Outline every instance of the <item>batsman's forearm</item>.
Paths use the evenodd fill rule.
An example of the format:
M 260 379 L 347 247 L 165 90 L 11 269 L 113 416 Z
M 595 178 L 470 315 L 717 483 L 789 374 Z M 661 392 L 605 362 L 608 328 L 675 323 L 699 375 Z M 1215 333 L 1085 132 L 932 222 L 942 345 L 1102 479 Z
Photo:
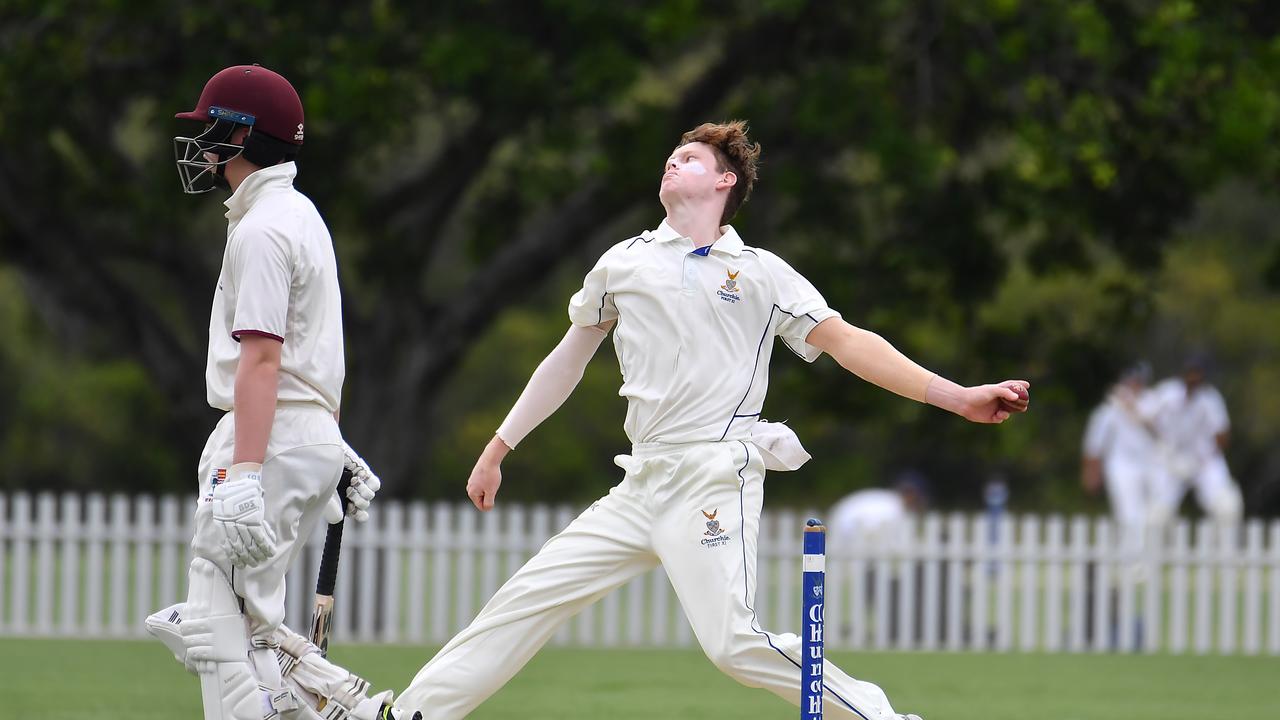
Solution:
M 841 341 L 832 354 L 840 365 L 864 380 L 902 396 L 921 402 L 927 402 L 927 391 L 936 374 L 922 367 L 903 354 L 877 333 L 850 326 L 850 331 L 844 333 Z
M 278 367 L 267 363 L 257 364 L 242 363 L 236 373 L 234 398 L 235 428 L 233 463 L 249 462 L 263 463 L 277 405 Z

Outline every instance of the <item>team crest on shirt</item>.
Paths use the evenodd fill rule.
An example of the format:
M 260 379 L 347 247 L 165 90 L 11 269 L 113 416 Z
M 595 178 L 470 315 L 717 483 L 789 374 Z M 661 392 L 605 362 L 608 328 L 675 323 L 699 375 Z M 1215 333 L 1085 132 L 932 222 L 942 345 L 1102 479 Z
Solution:
M 706 547 L 716 547 L 727 544 L 730 540 L 730 536 L 726 534 L 720 523 L 717 519 L 718 509 L 709 512 L 702 511 L 703 516 L 707 519 L 706 526 L 707 530 L 703 533 L 705 537 L 701 540 L 701 544 Z
M 742 288 L 737 279 L 741 271 L 736 272 L 726 271 L 727 275 L 727 279 L 717 292 L 717 295 L 723 300 L 730 303 L 738 303 L 741 299 Z

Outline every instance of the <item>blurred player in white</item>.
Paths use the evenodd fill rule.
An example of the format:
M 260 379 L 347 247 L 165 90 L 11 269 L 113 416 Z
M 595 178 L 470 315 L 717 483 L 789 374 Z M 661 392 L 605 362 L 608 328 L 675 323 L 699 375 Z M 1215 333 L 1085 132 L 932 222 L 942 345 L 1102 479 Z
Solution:
M 200 193 L 220 187 L 232 192 L 226 201 L 228 230 L 222 268 L 213 297 L 206 378 L 208 404 L 225 413 L 207 440 L 200 462 L 187 602 L 162 610 L 147 619 L 147 626 L 200 678 L 205 720 L 263 720 L 306 710 L 283 680 L 275 652 L 282 639 L 286 571 L 329 505 L 343 513 L 334 491 L 345 463 L 354 470 L 349 509 L 360 520 L 380 483 L 343 441 L 336 422 L 345 370 L 341 306 L 334 251 L 328 230 L 312 203 L 293 188 L 295 162 L 304 137 L 303 108 L 297 92 L 283 76 L 257 65 L 227 67 L 208 80 L 194 110 L 176 116 L 203 124 L 199 136 L 174 138 L 178 169 L 185 193 Z
M 1166 514 L 1175 513 L 1188 486 L 1193 488 L 1197 502 L 1206 515 L 1220 523 L 1231 524 L 1241 520 L 1243 505 L 1240 490 L 1232 478 L 1223 452 L 1228 443 L 1230 424 L 1225 402 L 1219 391 L 1207 382 L 1208 357 L 1198 353 L 1186 359 L 1181 376 L 1163 380 L 1152 389 L 1150 402 L 1144 406 L 1144 412 L 1154 422 L 1159 434 L 1167 471 L 1171 479 L 1165 501 Z
M 917 471 L 909 470 L 896 477 L 892 488 L 868 488 L 848 494 L 832 506 L 825 519 L 828 531 L 828 552 L 836 552 L 857 546 L 884 546 L 899 541 L 909 529 L 909 520 L 923 510 L 926 500 L 925 480 Z
M 626 472 L 621 482 L 553 538 L 493 596 L 472 623 L 428 662 L 396 703 L 397 709 L 420 709 L 428 720 L 462 719 L 512 677 L 569 617 L 637 575 L 663 564 L 703 650 L 718 668 L 745 685 L 764 688 L 794 703 L 800 702 L 799 637 L 763 631 L 754 612 L 757 538 L 766 460 L 751 437 L 764 403 L 774 336 L 808 362 L 827 352 L 860 377 L 918 401 L 927 401 L 979 422 L 998 422 L 1027 407 L 1025 381 L 965 388 L 943 379 L 908 360 L 879 336 L 845 323 L 809 282 L 771 251 L 747 246 L 728 222 L 745 200 L 755 180 L 759 147 L 748 140 L 744 122 L 701 126 L 685 134 L 663 165 L 659 196 L 667 215 L 658 228 L 619 243 L 605 253 L 568 304 L 572 327 L 539 368 L 472 472 L 466 490 L 478 509 L 491 510 L 501 483 L 501 459 L 568 398 L 593 353 L 612 328 L 623 379 L 620 394 L 629 400 L 625 428 L 634 450 L 615 461 Z M 832 718 L 897 718 L 881 689 L 826 665 L 826 710 Z M 770 467 L 794 467 L 785 448 L 774 444 Z
M 1103 402 L 1091 413 L 1083 438 L 1082 485 L 1088 493 L 1096 493 L 1105 487 L 1112 513 L 1125 535 L 1141 537 L 1148 523 L 1160 523 L 1167 519 L 1170 481 L 1160 454 L 1154 425 L 1143 414 L 1152 401 L 1148 388 L 1152 369 L 1145 363 L 1138 363 L 1124 371 Z

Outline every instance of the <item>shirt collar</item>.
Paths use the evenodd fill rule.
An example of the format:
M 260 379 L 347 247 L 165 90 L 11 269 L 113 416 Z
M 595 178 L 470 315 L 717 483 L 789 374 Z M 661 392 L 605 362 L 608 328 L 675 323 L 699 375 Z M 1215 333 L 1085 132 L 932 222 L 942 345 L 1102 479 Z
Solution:
M 284 189 L 291 188 L 297 172 L 296 164 L 291 161 L 258 170 L 248 175 L 237 189 L 223 204 L 228 208 L 225 217 L 232 222 L 238 222 L 262 196 Z
M 711 247 L 712 251 L 723 252 L 733 256 L 740 255 L 744 247 L 743 241 L 732 226 L 728 225 L 720 227 L 722 235 Z M 651 234 L 654 240 L 661 242 L 667 242 L 687 239 L 669 225 L 665 219 Z

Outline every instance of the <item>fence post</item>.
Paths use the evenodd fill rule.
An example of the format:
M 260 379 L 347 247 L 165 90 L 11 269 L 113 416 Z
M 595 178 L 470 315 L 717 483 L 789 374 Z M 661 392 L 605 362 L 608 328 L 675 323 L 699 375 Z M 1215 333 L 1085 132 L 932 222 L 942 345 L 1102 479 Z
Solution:
M 1258 519 L 1248 521 L 1246 528 L 1245 575 L 1244 622 L 1242 650 L 1246 655 L 1257 655 L 1262 642 L 1261 603 L 1263 589 L 1261 581 L 1261 575 L 1263 560 L 1263 525 Z
M 1162 618 L 1164 567 L 1163 557 L 1165 552 L 1164 544 L 1167 533 L 1166 526 L 1155 526 L 1146 528 L 1144 547 L 1144 599 L 1142 648 L 1145 653 L 1153 653 L 1159 650 L 1162 640 Z
M 505 505 L 481 515 L 478 543 L 481 552 L 479 588 L 479 603 L 482 607 L 494 594 L 500 585 L 498 577 L 500 556 L 503 549 L 500 521 L 509 516 L 509 507 Z M 469 508 L 463 512 L 472 512 Z
M 1021 619 L 1019 631 L 1019 648 L 1024 651 L 1030 651 L 1035 649 L 1037 637 L 1036 628 L 1040 608 L 1039 577 L 1039 566 L 1041 559 L 1039 540 L 1040 532 L 1039 518 L 1035 516 L 1024 516 L 1019 538 L 1020 555 L 1022 559 L 1020 569 L 1021 591 L 1020 601 Z
M 431 530 L 432 544 L 432 561 L 433 581 L 429 590 L 431 598 L 430 638 L 433 644 L 442 645 L 453 635 L 448 624 L 448 603 L 452 558 L 449 552 L 452 546 L 450 507 L 447 503 L 440 502 L 434 505 Z
M 1238 536 L 1238 527 L 1234 525 L 1216 525 L 1216 536 L 1214 562 L 1218 569 L 1219 592 L 1218 599 L 1218 651 L 1225 654 L 1236 652 L 1238 631 L 1237 618 L 1237 605 L 1239 601 Z
M 30 620 L 28 615 L 29 599 L 29 585 L 31 573 L 30 560 L 31 516 L 31 498 L 26 492 L 17 492 L 13 497 L 13 540 L 11 544 L 12 550 L 12 589 L 10 605 L 10 629 L 17 634 L 26 634 L 30 632 Z
M 965 517 L 959 513 L 954 513 L 949 517 L 945 551 L 947 574 L 946 628 L 947 650 L 958 651 L 964 649 L 964 567 L 966 560 L 966 526 Z
M 1137 647 L 1136 616 L 1136 594 L 1137 574 L 1141 569 L 1139 553 L 1142 528 L 1117 523 L 1115 527 L 1117 539 L 1110 551 L 1116 559 L 1114 564 L 1118 589 L 1114 644 L 1120 652 L 1132 653 Z
M 1088 556 L 1088 542 L 1089 528 L 1087 519 L 1081 516 L 1074 516 L 1070 524 L 1069 575 L 1069 608 L 1070 622 L 1068 647 L 1071 652 L 1084 652 L 1087 648 L 1087 629 L 1086 625 L 1088 598 L 1087 590 Z
M 1169 642 L 1169 650 L 1174 653 L 1183 653 L 1187 651 L 1188 637 L 1188 578 L 1190 558 L 1190 524 L 1185 520 L 1179 520 L 1174 527 L 1174 540 L 1170 563 L 1172 567 L 1170 595 Z
M 134 576 L 133 613 L 126 619 L 125 635 L 142 635 L 145 631 L 142 619 L 160 607 L 154 605 L 154 588 L 152 580 L 152 564 L 157 537 L 154 498 L 148 494 L 134 497 Z
M 1096 653 L 1108 650 L 1111 630 L 1110 596 L 1111 566 L 1108 555 L 1111 545 L 1111 525 L 1108 519 L 1100 519 L 1095 523 L 1096 531 L 1093 546 L 1090 553 L 1094 566 L 1093 629 L 1092 648 Z
M 78 635 L 78 608 L 81 595 L 79 591 L 81 518 L 80 503 L 79 497 L 72 493 L 64 493 L 61 498 L 61 524 L 59 532 L 61 537 L 61 578 L 60 582 L 61 598 L 59 605 L 58 634 L 73 637 Z
M 1056 515 L 1051 515 L 1046 522 L 1045 565 L 1045 615 L 1041 642 L 1045 652 L 1056 652 L 1060 650 L 1066 635 L 1062 612 L 1063 544 L 1064 528 L 1063 519 Z
M 1015 616 L 1013 610 L 1013 573 L 1015 565 L 1015 558 L 1013 550 L 1013 536 L 1016 525 L 1016 517 L 1006 513 L 1001 513 L 992 518 L 995 525 L 995 556 L 997 585 L 996 596 L 996 649 L 1001 652 L 1011 651 Z
M 930 513 L 925 516 L 921 556 L 924 562 L 923 597 L 923 623 L 921 648 L 927 650 L 936 650 L 939 646 L 940 634 L 939 634 L 942 605 L 940 599 L 941 582 L 940 577 L 942 563 L 941 558 L 940 538 L 942 525 L 940 516 L 935 513 Z
M 179 499 L 172 495 L 166 495 L 160 501 L 160 562 L 158 607 L 166 607 L 180 600 L 181 594 L 177 579 L 185 569 L 178 564 L 179 553 L 178 549 L 190 539 L 182 537 L 179 519 Z
M 353 593 L 345 596 L 355 601 L 357 617 L 354 627 L 355 631 L 353 639 L 358 642 L 371 642 L 377 640 L 377 631 L 375 622 L 379 601 L 377 594 L 378 562 L 383 549 L 380 542 L 380 522 L 387 519 L 383 512 L 376 512 L 365 522 L 350 522 L 347 527 L 352 530 L 358 551 L 350 556 L 358 558 L 358 564 L 350 569 L 356 571 L 347 575 L 353 575 L 358 582 L 358 587 Z
M 381 532 L 377 536 L 382 558 L 382 575 L 381 590 L 376 598 L 371 598 L 371 603 L 380 602 L 381 631 L 379 635 L 383 642 L 400 642 L 404 635 L 405 622 L 401 616 L 402 578 L 405 559 L 403 539 L 406 535 L 404 523 L 404 505 L 399 501 L 392 501 L 378 513 Z
M 56 498 L 52 493 L 42 492 L 37 498 L 36 553 L 35 581 L 36 581 L 35 633 L 39 635 L 48 635 L 52 633 L 53 627 L 52 614 L 54 602 L 53 588 L 54 572 L 54 546 L 57 535 L 56 510 Z
M 128 497 L 122 494 L 115 494 L 111 496 L 109 538 L 110 550 L 108 612 L 108 633 L 113 636 L 122 636 L 127 632 L 125 617 L 128 605 L 128 590 L 129 564 L 128 553 L 129 539 L 133 529 L 130 525 Z
M 7 631 L 9 627 L 5 615 L 6 603 L 5 599 L 9 589 L 5 582 L 8 577 L 6 573 L 6 554 L 7 540 L 12 536 L 13 525 L 8 514 L 9 507 L 8 494 L 0 493 L 0 631 Z
M 989 588 L 988 575 L 992 569 L 990 560 L 992 553 L 991 540 L 992 518 L 989 514 L 971 517 L 971 531 L 970 535 L 973 561 L 971 569 L 971 590 L 970 605 L 971 613 L 969 650 L 984 650 L 989 648 Z
M 88 497 L 87 507 L 88 511 L 87 531 L 85 536 L 86 567 L 84 628 L 88 636 L 97 636 L 101 633 L 104 614 L 103 598 L 104 560 L 104 547 L 106 539 L 105 521 L 106 505 L 105 498 L 99 494 L 93 494 Z
M 1213 556 L 1213 543 L 1214 537 L 1211 524 L 1205 519 L 1196 524 L 1195 540 L 1195 619 L 1194 636 L 1196 654 L 1207 654 L 1211 648 L 1212 598 L 1212 579 L 1211 564 Z
M 910 515 L 905 523 L 897 528 L 891 535 L 896 538 L 886 550 L 899 558 L 896 564 L 897 576 L 897 628 L 896 647 L 900 649 L 910 649 L 916 646 L 916 579 L 918 536 L 919 538 L 918 518 Z
M 1268 570 L 1270 578 L 1269 604 L 1270 608 L 1268 624 L 1270 636 L 1269 641 L 1269 652 L 1273 655 L 1280 655 L 1280 520 L 1272 522 L 1270 528 L 1270 558 Z
M 424 502 L 414 500 L 409 507 L 409 525 L 408 536 L 410 540 L 408 560 L 407 620 L 406 625 L 408 642 L 421 643 L 424 637 L 424 613 L 428 599 L 428 591 L 425 587 L 426 579 L 426 550 L 428 542 L 427 508 Z
M 800 595 L 794 590 L 800 586 L 800 576 L 797 570 L 801 553 L 801 546 L 794 528 L 803 526 L 803 521 L 794 510 L 786 509 L 774 513 L 776 521 L 767 548 L 774 556 L 773 568 L 776 582 L 773 588 L 774 592 L 765 601 L 757 590 L 757 607 L 763 601 L 770 610 L 768 624 L 764 627 L 778 630 L 795 627 L 795 618 L 800 616 L 800 610 L 795 607 L 795 598 Z

